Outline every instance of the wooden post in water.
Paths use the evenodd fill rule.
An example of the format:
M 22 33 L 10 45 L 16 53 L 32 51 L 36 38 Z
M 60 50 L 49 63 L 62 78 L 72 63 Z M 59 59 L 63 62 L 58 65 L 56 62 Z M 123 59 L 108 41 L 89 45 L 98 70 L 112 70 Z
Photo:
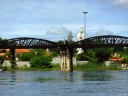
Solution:
M 60 65 L 61 71 L 73 71 L 73 48 L 68 48 L 64 50 L 62 50 L 60 51 L 61 61 Z
M 68 48 L 68 53 L 69 65 L 69 71 L 73 71 L 73 48 Z

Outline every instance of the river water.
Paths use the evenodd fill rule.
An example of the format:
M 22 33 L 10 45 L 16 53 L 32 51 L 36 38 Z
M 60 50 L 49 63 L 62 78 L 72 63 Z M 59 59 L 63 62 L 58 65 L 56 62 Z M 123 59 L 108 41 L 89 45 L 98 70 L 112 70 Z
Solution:
M 0 96 L 128 96 L 128 71 L 91 71 L 87 72 L 83 71 L 68 72 L 52 71 L 32 71 L 28 72 L 0 72 Z

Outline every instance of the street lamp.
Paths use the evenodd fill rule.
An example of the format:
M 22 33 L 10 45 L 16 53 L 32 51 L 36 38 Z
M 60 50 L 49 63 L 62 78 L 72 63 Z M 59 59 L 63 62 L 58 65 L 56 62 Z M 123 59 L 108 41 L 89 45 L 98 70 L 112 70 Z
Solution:
M 84 33 L 86 37 L 86 14 L 89 12 L 82 12 L 85 14 L 84 19 Z

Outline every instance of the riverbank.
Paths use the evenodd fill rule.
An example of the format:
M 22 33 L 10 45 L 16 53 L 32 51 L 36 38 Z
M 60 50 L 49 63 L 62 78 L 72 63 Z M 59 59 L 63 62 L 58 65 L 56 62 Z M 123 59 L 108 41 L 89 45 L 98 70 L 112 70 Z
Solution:
M 11 65 L 9 61 L 7 60 L 5 60 L 2 66 L 3 67 L 2 70 L 5 71 L 60 71 L 60 67 L 59 62 L 57 63 L 58 62 L 53 62 L 51 63 L 51 67 L 49 68 L 44 67 L 32 68 L 30 62 L 28 61 L 17 61 L 16 64 L 16 68 L 14 69 L 11 68 Z M 85 62 L 77 61 L 75 65 L 74 63 L 74 71 L 97 71 L 112 70 L 121 70 L 128 69 L 120 66 L 118 65 L 120 64 L 113 64 L 115 63 L 111 64 L 107 65 L 109 64 L 99 64 L 98 62 L 98 64 L 90 62 Z M 58 61 L 57 59 L 54 60 Z
M 59 63 L 57 64 L 52 63 L 51 65 L 52 66 L 48 68 L 44 67 L 32 68 L 29 62 L 30 61 L 19 61 L 15 64 L 17 64 L 15 69 L 12 69 L 11 67 L 11 63 L 10 65 L 9 61 L 5 60 L 7 61 L 4 61 L 2 68 L 3 71 L 60 71 L 60 67 Z M 105 64 L 98 64 L 89 62 L 87 63 L 81 62 L 83 63 L 79 62 L 80 63 L 76 62 L 78 63 L 73 66 L 74 67 L 74 71 L 97 71 L 112 70 L 124 70 L 124 66 L 123 69 L 120 65 L 119 67 L 119 64 L 114 64 L 114 63 L 109 65 L 109 66 Z M 127 69 L 126 67 L 125 69 Z
M 104 66 L 93 64 L 92 66 L 91 64 L 89 65 L 85 64 L 87 65 L 81 65 L 77 66 L 79 65 L 75 66 L 74 67 L 74 71 L 97 71 L 112 70 L 124 70 L 120 67 L 114 66 Z M 52 65 L 52 67 L 48 68 L 40 68 L 42 67 L 38 68 L 24 67 L 17 67 L 14 69 L 13 69 L 10 67 L 3 67 L 2 70 L 5 71 L 60 71 L 60 66 L 58 65 Z
M 90 67 L 80 66 L 76 66 L 75 65 L 74 70 L 79 71 L 98 71 L 111 70 L 124 70 L 120 67 L 108 66 L 104 66 Z

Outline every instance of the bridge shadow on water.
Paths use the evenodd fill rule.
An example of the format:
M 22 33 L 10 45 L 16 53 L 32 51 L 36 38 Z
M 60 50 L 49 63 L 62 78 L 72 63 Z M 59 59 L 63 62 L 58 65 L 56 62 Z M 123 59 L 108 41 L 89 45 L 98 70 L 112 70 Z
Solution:
M 113 74 L 112 76 L 111 72 L 107 71 L 84 71 L 78 72 L 74 71 L 76 72 L 61 72 L 61 80 L 65 81 L 63 82 L 68 82 L 83 81 L 109 81 L 114 79 Z
M 92 71 L 90 72 L 83 72 L 82 79 L 82 80 L 87 81 L 109 81 L 113 79 L 112 73 L 111 75 L 109 71 Z
M 74 72 L 61 72 L 61 80 L 63 80 L 65 82 L 74 82 L 75 78 L 74 74 L 75 76 Z

